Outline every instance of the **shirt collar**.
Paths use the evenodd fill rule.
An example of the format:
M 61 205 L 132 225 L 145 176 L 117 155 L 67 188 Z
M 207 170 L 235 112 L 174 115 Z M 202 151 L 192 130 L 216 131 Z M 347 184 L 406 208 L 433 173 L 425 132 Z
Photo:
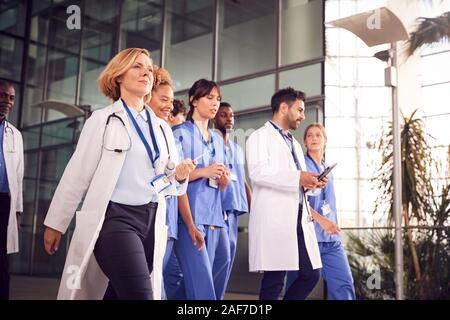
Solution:
M 277 124 L 274 121 L 270 120 L 268 121 L 284 136 L 290 139 L 291 141 L 293 138 L 292 134 L 288 131 L 287 133 L 284 133 L 283 129 Z
M 137 112 L 135 109 L 131 108 L 129 108 L 133 116 L 136 120 L 139 118 L 140 118 L 146 122 L 148 122 L 147 113 L 146 114 L 146 109 L 144 106 L 144 108 L 141 112 Z

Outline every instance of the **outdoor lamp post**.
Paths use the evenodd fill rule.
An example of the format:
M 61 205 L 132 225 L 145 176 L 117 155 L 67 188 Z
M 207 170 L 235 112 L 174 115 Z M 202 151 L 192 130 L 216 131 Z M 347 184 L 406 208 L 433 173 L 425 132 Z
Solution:
M 391 49 L 382 51 L 376 53 L 375 57 L 388 63 L 388 67 L 385 70 L 385 86 L 392 88 L 392 108 L 393 142 L 393 157 L 394 161 L 393 168 L 393 187 L 394 191 L 393 198 L 393 211 L 395 222 L 395 271 L 396 299 L 400 300 L 404 299 L 403 270 L 402 222 L 402 194 L 401 171 L 401 152 L 400 129 L 400 122 L 398 102 L 397 75 L 397 52 L 396 41 L 408 40 L 408 34 L 405 27 L 399 18 L 391 11 L 385 7 L 365 12 L 330 22 L 327 24 L 346 29 L 354 34 L 364 41 L 369 47 L 387 43 L 391 43 Z

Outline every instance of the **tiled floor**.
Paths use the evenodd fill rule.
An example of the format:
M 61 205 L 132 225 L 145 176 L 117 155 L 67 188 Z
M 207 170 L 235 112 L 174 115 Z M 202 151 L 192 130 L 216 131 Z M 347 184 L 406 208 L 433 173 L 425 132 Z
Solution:
M 11 300 L 52 300 L 56 299 L 57 292 L 59 284 L 59 279 L 38 277 L 20 276 L 11 276 L 11 292 L 10 296 Z M 236 293 L 226 293 L 225 300 L 257 300 L 257 295 L 253 295 Z

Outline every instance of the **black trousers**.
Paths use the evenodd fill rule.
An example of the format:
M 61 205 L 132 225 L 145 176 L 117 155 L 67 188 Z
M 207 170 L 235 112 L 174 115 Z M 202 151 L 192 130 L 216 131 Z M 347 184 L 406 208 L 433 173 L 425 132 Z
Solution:
M 303 229 L 301 225 L 302 211 L 302 207 L 300 204 L 299 209 L 297 225 L 297 236 L 299 255 L 299 267 L 300 265 L 299 275 L 295 282 L 292 284 L 286 292 L 284 298 L 286 300 L 304 300 L 309 295 L 316 285 L 320 277 L 320 269 L 313 270 L 312 265 L 307 252 L 304 237 Z M 261 285 L 259 300 L 276 300 L 278 299 L 283 288 L 287 271 L 266 271 L 265 270 Z
M 150 275 L 153 269 L 154 237 L 154 228 L 157 205 L 157 203 L 150 203 L 146 205 L 137 206 L 133 206 L 110 202 L 105 215 L 105 220 L 94 250 L 95 257 L 100 267 L 109 280 L 108 286 L 104 296 L 104 300 L 153 300 L 153 294 L 150 279 Z
M 8 267 L 7 244 L 7 233 L 10 211 L 10 197 L 8 193 L 0 193 L 0 300 L 9 300 L 9 287 L 10 279 Z

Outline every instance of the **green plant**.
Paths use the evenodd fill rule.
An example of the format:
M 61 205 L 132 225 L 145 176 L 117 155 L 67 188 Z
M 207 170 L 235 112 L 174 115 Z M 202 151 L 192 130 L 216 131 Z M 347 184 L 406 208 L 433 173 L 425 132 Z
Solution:
M 436 298 L 450 298 L 449 286 L 450 282 L 449 270 L 450 236 L 449 220 L 450 214 L 450 186 L 447 180 L 442 189 L 431 182 L 432 172 L 438 172 L 437 162 L 433 157 L 428 141 L 431 137 L 426 134 L 423 121 L 417 117 L 417 110 L 407 117 L 403 116 L 403 123 L 401 131 L 402 177 L 402 211 L 404 226 L 404 241 L 407 245 L 404 249 L 404 253 L 406 293 L 409 298 L 431 299 Z M 356 289 L 361 298 L 379 298 L 394 297 L 393 293 L 394 247 L 393 232 L 389 230 L 359 237 L 354 234 L 350 234 L 348 244 L 349 259 L 355 278 L 361 275 L 367 278 L 367 269 L 371 264 L 378 267 L 385 283 L 384 289 L 377 293 L 367 291 L 364 287 L 364 280 Z M 380 192 L 376 202 L 375 212 L 385 209 L 389 226 L 393 226 L 392 204 L 393 184 L 393 174 L 392 127 L 390 127 L 387 134 L 383 135 L 377 146 L 381 153 L 381 164 L 373 181 L 376 189 Z
M 450 39 L 450 12 L 444 12 L 441 16 L 437 17 L 429 18 L 422 17 L 417 19 L 418 23 L 419 23 L 415 31 L 410 34 L 410 39 L 408 43 L 407 51 L 409 56 L 413 54 L 417 49 L 426 45 L 434 44 L 442 42 Z

